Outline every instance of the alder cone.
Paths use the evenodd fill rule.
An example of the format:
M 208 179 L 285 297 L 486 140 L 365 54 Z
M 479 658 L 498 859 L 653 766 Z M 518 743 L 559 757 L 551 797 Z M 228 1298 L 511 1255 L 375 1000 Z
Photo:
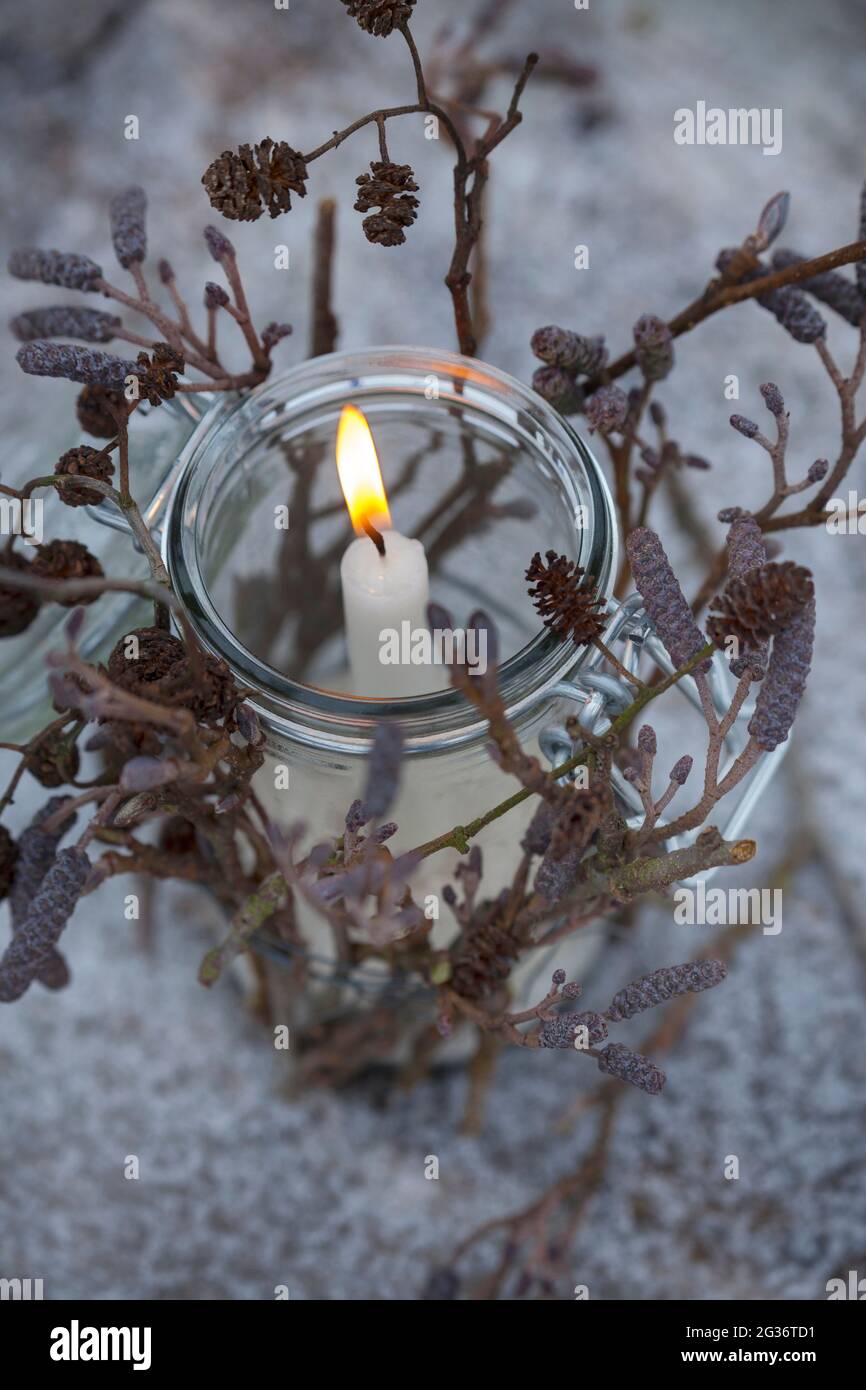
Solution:
M 634 326 L 633 333 L 635 344 L 635 354 L 638 364 L 646 382 L 655 382 L 666 378 L 674 366 L 674 351 L 671 331 L 666 323 L 654 315 L 646 314 L 641 317 Z
M 570 637 L 576 646 L 586 645 L 602 634 L 605 627 L 605 619 L 599 608 L 604 609 L 604 600 L 599 597 L 593 575 L 586 575 L 583 568 L 552 550 L 547 550 L 545 564 L 537 551 L 524 577 L 535 585 L 527 590 L 545 626 L 561 639 Z
M 374 36 L 387 37 L 394 29 L 410 19 L 416 0 L 341 0 L 347 9 L 349 17 L 354 18 L 362 29 Z
M 164 820 L 161 825 L 159 839 L 159 846 L 166 854 L 182 856 L 194 854 L 197 849 L 197 838 L 195 826 L 183 816 L 175 815 Z
M 137 722 L 116 720 L 107 722 L 101 727 L 105 738 L 100 742 L 105 754 L 106 767 L 119 775 L 122 768 L 130 759 L 141 756 L 158 757 L 163 753 L 163 740 L 155 726 Z
M 144 352 L 138 354 L 137 361 L 141 392 L 150 405 L 154 407 L 172 398 L 176 394 L 178 373 L 183 373 L 185 366 L 184 357 L 167 343 L 155 343 L 150 356 Z
M 370 212 L 371 208 L 378 207 L 379 211 L 365 218 L 362 224 L 366 237 L 371 243 L 389 246 L 402 244 L 405 240 L 405 229 L 416 220 L 419 201 L 412 195 L 419 190 L 411 166 L 385 161 L 373 161 L 370 166 L 371 172 L 357 176 L 358 194 L 354 209 L 360 212 Z
M 101 439 L 113 439 L 118 431 L 117 424 L 109 406 L 119 410 L 124 409 L 125 403 L 123 392 L 96 385 L 88 385 L 83 388 L 76 401 L 76 411 L 79 424 L 86 433 Z
M 42 786 L 51 789 L 62 786 L 75 778 L 80 767 L 80 756 L 76 746 L 68 742 L 62 732 L 59 730 L 40 741 L 36 748 L 27 756 L 27 769 Z
M 121 687 L 149 698 L 151 693 L 148 688 L 168 675 L 172 668 L 185 657 L 185 649 L 182 642 L 172 634 L 160 628 L 150 627 L 135 630 L 116 644 L 109 656 L 107 666 L 109 676 L 113 682 Z M 138 642 L 138 655 L 136 660 L 127 656 L 127 640 L 134 637 Z
M 585 415 L 590 431 L 598 431 L 605 434 L 612 430 L 620 430 L 624 425 L 628 414 L 629 402 L 625 392 L 613 383 L 598 389 L 585 404 Z
M 192 666 L 183 643 L 174 635 L 159 628 L 152 627 L 137 630 L 129 635 L 138 639 L 138 659 L 127 658 L 127 637 L 118 642 L 108 658 L 108 674 L 113 682 L 124 689 L 155 702 L 189 709 L 199 720 L 208 721 L 224 717 L 235 703 L 237 696 L 232 676 L 225 662 L 208 654 L 203 654 L 203 678 L 197 682 L 193 678 Z
M 84 545 L 72 540 L 55 540 L 39 546 L 31 567 L 33 573 L 41 578 L 49 580 L 76 580 L 103 577 L 104 572 L 100 563 Z M 59 598 L 53 601 L 64 607 L 76 607 L 94 602 L 99 595 L 94 594 L 84 597 Z
M 814 597 L 814 584 L 809 570 L 788 560 L 782 563 L 768 562 L 740 577 L 732 579 L 714 603 L 714 612 L 707 622 L 708 635 L 720 647 L 733 635 L 746 650 L 758 649 L 786 628 Z
M 81 445 L 64 453 L 57 461 L 54 471 L 56 475 L 89 478 L 111 484 L 115 469 L 110 457 L 88 445 Z M 103 494 L 97 490 L 84 486 L 63 486 L 56 490 L 61 502 L 72 507 L 99 505 L 103 500 Z M 112 433 L 116 433 L 116 426 Z
M 237 694 L 231 674 L 226 664 L 222 661 L 208 656 L 205 666 L 204 679 L 201 688 L 195 691 L 189 706 L 199 720 L 210 721 L 220 719 L 227 715 L 236 702 Z
M 452 981 L 455 991 L 464 998 L 476 1000 L 496 991 L 507 979 L 520 953 L 520 945 L 508 929 L 491 920 L 486 922 L 482 920 L 471 927 L 454 962 Z
M 34 594 L 0 585 L 0 638 L 18 635 L 27 629 L 36 617 L 40 606 L 40 599 Z M 30 571 L 30 563 L 14 551 L 0 552 L 0 563 L 7 568 L 24 572 Z
M 307 167 L 302 154 L 283 141 L 277 142 L 266 138 L 252 147 L 246 144 L 240 146 L 237 152 L 225 151 L 208 166 L 201 180 L 213 207 L 229 220 L 256 221 L 266 210 L 272 218 L 291 209 L 291 192 L 300 197 L 306 196 Z

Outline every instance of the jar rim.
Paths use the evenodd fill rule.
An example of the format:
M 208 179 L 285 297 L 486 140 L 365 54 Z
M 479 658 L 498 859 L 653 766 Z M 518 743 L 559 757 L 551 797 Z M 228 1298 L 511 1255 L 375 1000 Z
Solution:
M 593 506 L 589 554 L 580 561 L 595 576 L 600 596 L 608 600 L 618 570 L 618 531 L 612 496 L 597 460 L 573 427 L 531 388 L 494 366 L 444 350 L 400 345 L 383 345 L 350 352 L 338 352 L 309 359 L 269 378 L 244 396 L 228 395 L 215 399 L 189 438 L 178 459 L 166 508 L 162 541 L 164 562 L 197 636 L 214 655 L 226 661 L 237 681 L 252 692 L 247 698 L 272 740 L 349 753 L 366 753 L 376 724 L 393 720 L 402 724 L 409 753 L 423 753 L 472 742 L 484 736 L 487 725 L 464 697 L 450 688 L 424 695 L 389 699 L 345 695 L 292 679 L 254 655 L 227 626 L 212 601 L 197 561 L 195 526 L 185 524 L 189 514 L 195 517 L 195 492 L 219 461 L 219 441 L 227 426 L 241 415 L 264 421 L 277 408 L 296 407 L 318 393 L 322 400 L 339 399 L 341 381 L 352 385 L 353 400 L 376 388 L 377 376 L 414 378 L 439 371 L 462 383 L 458 393 L 474 402 L 502 400 L 503 411 L 517 412 L 505 399 L 511 396 L 537 425 L 536 447 L 543 452 L 547 440 L 556 453 L 544 455 L 573 498 L 578 474 L 587 485 Z M 560 641 L 542 627 L 532 639 L 500 665 L 499 682 L 508 717 L 515 720 L 538 704 L 579 665 L 584 652 Z

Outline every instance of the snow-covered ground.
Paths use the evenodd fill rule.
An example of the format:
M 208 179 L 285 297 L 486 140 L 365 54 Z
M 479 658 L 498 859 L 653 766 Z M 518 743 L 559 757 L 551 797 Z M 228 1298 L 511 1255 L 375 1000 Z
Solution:
M 444 1076 L 382 1109 L 371 1090 L 287 1100 L 270 1038 L 247 1016 L 231 983 L 208 994 L 194 980 L 214 911 L 188 891 L 158 889 L 156 953 L 140 953 L 116 892 L 105 890 L 80 909 L 66 940 L 75 982 L 57 998 L 35 989 L 0 1017 L 0 1276 L 43 1278 L 47 1298 L 270 1298 L 283 1283 L 293 1298 L 378 1299 L 416 1297 L 428 1271 L 471 1226 L 525 1203 L 573 1166 L 594 1138 L 590 1122 L 557 1134 L 556 1120 L 595 1074 L 571 1055 L 514 1053 L 501 1066 L 481 1139 L 458 1134 L 465 1081 Z M 577 1240 L 563 1299 L 582 1281 L 597 1298 L 822 1298 L 828 1277 L 866 1266 L 864 789 L 860 756 L 866 670 L 861 604 L 866 568 L 861 538 L 792 532 L 784 553 L 815 568 L 819 610 L 818 658 L 792 752 L 751 829 L 761 846 L 746 883 L 762 884 L 796 834 L 813 835 L 819 847 L 785 886 L 783 932 L 754 936 L 737 950 L 727 983 L 698 1001 L 685 1040 L 665 1062 L 670 1081 L 662 1098 L 631 1094 L 621 1104 L 606 1178 Z M 595 93 L 535 83 L 525 97 L 526 124 L 495 154 L 490 203 L 490 271 L 495 317 L 484 356 L 524 378 L 532 368 L 527 342 L 536 325 L 560 321 L 625 345 L 640 312 L 675 313 L 707 279 L 717 249 L 740 240 L 768 196 L 784 186 L 793 194 L 786 244 L 815 253 L 855 238 L 866 73 L 860 8 L 852 3 L 599 3 L 580 13 L 566 0 L 517 6 L 490 51 L 564 51 L 601 69 Z M 334 0 L 296 0 L 283 12 L 264 0 L 156 0 L 130 8 L 102 0 L 6 9 L 0 23 L 13 70 L 2 81 L 4 242 L 55 245 L 110 260 L 105 207 L 117 184 L 140 180 L 151 192 L 150 245 L 195 286 L 211 273 L 197 234 L 210 215 L 198 177 L 218 150 L 268 134 L 307 149 L 373 105 L 410 100 L 411 78 L 399 49 L 361 34 Z M 758 417 L 760 382 L 776 380 L 790 405 L 794 475 L 837 447 L 836 405 L 809 349 L 793 343 L 755 305 L 717 316 L 678 344 L 679 368 L 660 393 L 682 445 L 714 461 L 711 475 L 696 475 L 695 504 L 717 536 L 716 508 L 762 497 L 767 477 L 760 453 L 726 424 L 731 408 Z M 411 122 L 391 137 L 392 154 L 417 168 L 423 213 L 398 252 L 367 245 L 352 208 L 354 177 L 376 153 L 363 134 L 315 166 L 310 193 L 340 201 L 338 291 L 343 346 L 398 340 L 452 345 L 448 300 L 439 283 L 448 257 L 447 157 Z M 240 228 L 235 237 L 259 317 L 294 321 L 286 362 L 304 349 L 314 195 L 281 221 Z M 73 442 L 60 404 L 73 388 L 20 377 L 9 349 L 1 358 L 5 474 L 25 476 Z M 783 151 L 774 158 L 755 148 L 681 148 L 673 142 L 673 110 L 696 103 L 782 108 Z M 614 938 L 584 996 L 590 1008 L 642 970 L 688 957 L 702 928 L 675 928 L 662 908 L 645 912 L 637 934 Z M 438 15 L 464 12 L 463 0 L 419 0 L 415 27 L 422 49 Z M 5 314 L 47 301 L 47 294 L 5 279 L 0 294 Z M 834 321 L 830 344 L 847 365 L 855 335 Z M 685 538 L 674 549 L 686 572 L 698 575 L 698 558 Z M 276 242 L 291 245 L 290 277 L 272 269 Z M 25 785 L 14 810 L 22 821 L 39 798 Z M 724 377 L 740 377 L 739 406 L 723 398 Z M 590 247 L 590 270 L 572 268 L 577 243 Z M 126 115 L 139 116 L 140 140 L 123 140 Z M 429 1154 L 440 1158 L 438 1182 L 423 1176 Z M 726 1156 L 739 1157 L 739 1180 L 724 1178 Z M 139 1158 L 139 1180 L 123 1177 L 128 1155 Z

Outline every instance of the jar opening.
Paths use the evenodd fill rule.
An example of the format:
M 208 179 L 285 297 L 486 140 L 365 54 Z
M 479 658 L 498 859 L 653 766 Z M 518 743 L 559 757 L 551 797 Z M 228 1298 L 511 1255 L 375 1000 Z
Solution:
M 369 417 L 380 451 L 396 526 L 410 536 L 422 531 L 431 569 L 431 597 L 451 612 L 458 626 L 477 608 L 489 613 L 501 634 L 500 686 L 510 715 L 517 717 L 576 667 L 582 655 L 541 628 L 525 591 L 524 572 L 534 550 L 564 552 L 595 577 L 601 595 L 608 598 L 616 573 L 616 523 L 610 494 L 596 460 L 570 425 L 528 387 L 493 367 L 446 352 L 406 347 L 385 347 L 316 358 L 267 381 L 241 400 L 220 399 L 204 417 L 180 457 L 162 535 L 165 560 L 180 598 L 205 646 L 226 661 L 272 735 L 316 746 L 366 747 L 374 723 L 394 718 L 404 725 L 410 751 L 460 743 L 482 735 L 476 711 L 453 689 L 394 699 L 343 694 L 328 684 L 340 661 L 339 556 L 352 531 L 337 501 L 333 441 L 341 406 L 355 403 Z M 288 511 L 281 537 L 276 519 L 280 506 Z

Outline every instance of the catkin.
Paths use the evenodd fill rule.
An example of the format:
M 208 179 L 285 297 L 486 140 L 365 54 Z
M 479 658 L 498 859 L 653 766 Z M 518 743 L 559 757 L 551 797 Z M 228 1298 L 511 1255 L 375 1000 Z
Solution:
M 24 247 L 13 251 L 9 257 L 8 266 L 9 273 L 17 278 L 29 280 L 37 280 L 43 283 L 61 286 L 68 289 L 84 291 L 96 291 L 102 276 L 102 268 L 86 256 L 32 247 Z
M 609 1044 L 602 1051 L 598 1059 L 599 1070 L 627 1083 L 631 1084 L 649 1094 L 659 1094 L 665 1085 L 666 1079 L 665 1073 L 658 1068 L 646 1057 L 620 1044 Z
M 630 533 L 626 545 L 635 583 L 643 599 L 646 612 L 675 667 L 679 668 L 699 652 L 705 644 L 705 640 L 693 617 L 691 609 L 675 576 L 658 535 L 648 527 L 638 527 Z M 700 666 L 701 671 L 709 669 L 708 661 Z
M 74 910 L 86 882 L 91 866 L 87 854 L 78 846 L 59 851 L 30 905 L 26 916 L 0 961 L 0 1002 L 13 1002 L 27 990 L 55 945 Z
M 699 992 L 717 985 L 723 981 L 727 974 L 727 966 L 717 958 L 690 962 L 676 966 L 660 968 L 630 983 L 615 995 L 605 1016 L 614 1023 L 628 1019 L 673 997 L 688 992 Z
M 813 599 L 806 606 L 774 640 L 767 671 L 756 701 L 755 710 L 749 725 L 749 731 L 761 748 L 770 752 L 787 739 L 804 690 L 811 663 L 815 622 L 815 603 Z

